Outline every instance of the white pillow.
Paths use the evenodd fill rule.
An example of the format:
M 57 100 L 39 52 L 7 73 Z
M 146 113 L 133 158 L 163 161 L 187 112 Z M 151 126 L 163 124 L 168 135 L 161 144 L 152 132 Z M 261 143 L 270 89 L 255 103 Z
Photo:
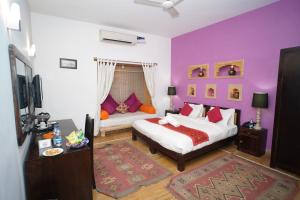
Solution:
M 217 122 L 217 124 L 221 124 L 225 126 L 234 125 L 235 109 L 231 108 L 229 109 L 220 109 L 220 113 L 221 113 L 223 119 L 221 121 Z M 207 115 L 205 119 L 205 120 L 209 121 Z M 211 107 L 210 110 L 211 110 L 215 107 Z
M 190 112 L 189 117 L 194 118 L 202 117 L 203 115 L 203 113 L 204 109 L 203 104 L 195 105 L 197 104 L 189 104 L 193 109 L 191 113 Z
M 167 122 L 175 127 L 181 126 L 180 125 L 180 124 L 175 118 L 170 115 L 166 116 L 165 118 Z
M 222 120 L 219 122 L 217 122 L 226 126 L 230 125 L 234 125 L 234 117 L 235 109 L 220 109 L 220 110 L 223 120 Z

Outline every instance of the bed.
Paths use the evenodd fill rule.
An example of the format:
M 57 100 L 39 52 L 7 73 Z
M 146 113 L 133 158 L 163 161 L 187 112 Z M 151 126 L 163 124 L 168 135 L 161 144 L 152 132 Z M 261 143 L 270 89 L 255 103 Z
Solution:
M 240 110 L 235 109 L 234 118 L 234 124 L 226 126 L 209 122 L 203 118 L 192 119 L 188 117 L 174 114 L 170 114 L 179 121 L 183 125 L 195 129 L 201 130 L 207 133 L 209 137 L 209 140 L 194 146 L 192 140 L 187 136 L 172 130 L 168 129 L 157 124 L 152 123 L 146 120 L 138 120 L 133 123 L 132 138 L 133 140 L 137 140 L 137 136 L 138 137 L 144 140 L 149 146 L 151 153 L 155 153 L 158 151 L 173 159 L 177 162 L 177 169 L 180 171 L 184 171 L 185 166 L 185 162 L 192 159 L 204 154 L 208 152 L 229 144 L 234 141 L 240 124 Z M 211 106 L 205 105 L 205 113 L 209 110 Z M 226 107 L 221 109 L 227 109 Z
M 105 136 L 106 132 L 116 130 L 129 128 L 131 127 L 133 122 L 137 120 L 139 120 L 157 117 L 157 114 L 149 114 L 144 112 L 139 111 L 132 113 L 128 112 L 123 114 L 121 113 L 115 113 L 111 115 L 110 114 L 110 118 L 105 120 L 100 120 L 100 128 L 101 136 Z

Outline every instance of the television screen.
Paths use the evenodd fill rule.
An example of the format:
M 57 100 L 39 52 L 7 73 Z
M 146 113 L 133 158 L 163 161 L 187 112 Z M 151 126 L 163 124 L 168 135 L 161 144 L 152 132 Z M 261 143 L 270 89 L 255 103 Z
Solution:
M 43 101 L 42 92 L 42 83 L 41 79 L 39 75 L 35 75 L 33 78 L 32 83 L 33 95 L 34 107 L 38 108 L 42 108 L 42 99 Z

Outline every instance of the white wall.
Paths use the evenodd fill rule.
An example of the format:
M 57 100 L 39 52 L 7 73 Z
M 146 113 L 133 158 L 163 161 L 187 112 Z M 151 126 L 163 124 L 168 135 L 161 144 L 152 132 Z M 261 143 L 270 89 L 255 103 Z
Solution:
M 1 98 L 0 109 L 1 113 L 0 118 L 0 136 L 1 140 L 0 147 L 1 154 L 0 165 L 0 200 L 21 200 L 25 199 L 25 193 L 23 171 L 24 158 L 28 148 L 29 137 L 28 136 L 22 147 L 18 147 L 17 142 L 15 124 L 12 90 L 10 69 L 8 53 L 8 47 L 9 43 L 13 43 L 15 45 L 25 54 L 27 54 L 27 49 L 31 44 L 31 33 L 30 14 L 27 1 L 23 0 L 16 0 L 12 1 L 8 0 L 0 0 L 0 100 Z M 11 31 L 7 31 L 6 25 L 9 8 L 12 2 L 18 2 L 21 8 L 21 15 L 22 21 L 21 20 L 22 32 Z
M 49 112 L 53 119 L 73 118 L 78 128 L 84 128 L 84 118 L 86 113 L 94 115 L 96 107 L 96 64 L 92 58 L 97 57 L 135 61 L 158 62 L 157 93 L 158 110 L 161 115 L 169 105 L 169 99 L 167 95 L 167 88 L 170 82 L 171 40 L 168 38 L 146 34 L 138 34 L 146 37 L 146 44 L 138 44 L 134 46 L 122 45 L 98 42 L 98 33 L 101 26 L 94 24 L 77 21 L 34 13 L 31 13 L 32 20 L 33 40 L 37 48 L 35 63 L 35 72 L 41 75 L 43 82 L 44 100 L 43 111 Z M 78 59 L 78 70 L 63 69 L 59 68 L 59 58 L 65 58 Z M 111 28 L 109 30 L 117 30 Z

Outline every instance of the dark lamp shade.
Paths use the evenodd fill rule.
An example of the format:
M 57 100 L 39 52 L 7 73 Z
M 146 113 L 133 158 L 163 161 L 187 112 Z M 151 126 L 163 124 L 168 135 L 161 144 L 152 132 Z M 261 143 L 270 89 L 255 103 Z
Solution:
M 253 96 L 252 103 L 252 107 L 259 108 L 268 108 L 268 93 L 254 93 Z
M 176 95 L 176 87 L 172 86 L 169 86 L 168 89 L 168 95 L 172 96 L 175 95 Z

